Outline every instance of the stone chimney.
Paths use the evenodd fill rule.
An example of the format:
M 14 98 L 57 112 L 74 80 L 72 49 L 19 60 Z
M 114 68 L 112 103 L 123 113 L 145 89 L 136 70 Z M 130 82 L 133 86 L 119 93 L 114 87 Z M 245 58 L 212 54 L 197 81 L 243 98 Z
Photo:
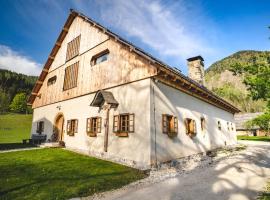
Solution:
M 204 78 L 204 62 L 203 64 L 204 59 L 200 56 L 195 56 L 197 57 L 192 57 L 187 59 L 188 69 L 188 77 L 202 85 L 206 84 L 205 83 Z

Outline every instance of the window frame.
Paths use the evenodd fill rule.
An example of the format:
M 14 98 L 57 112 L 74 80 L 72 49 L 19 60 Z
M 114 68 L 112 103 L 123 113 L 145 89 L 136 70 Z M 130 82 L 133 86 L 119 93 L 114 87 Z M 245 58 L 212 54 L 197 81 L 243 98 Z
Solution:
M 204 116 L 203 115 L 200 119 L 201 131 L 204 132 L 205 132 L 206 128 L 206 120 Z
M 47 85 L 48 87 L 56 83 L 57 77 L 55 74 L 54 76 L 50 77 L 47 82 Z
M 69 119 L 71 120 L 67 120 L 67 135 L 72 136 L 74 136 L 76 132 L 77 134 L 78 130 L 78 119 Z
M 217 123 L 218 123 L 218 130 L 221 131 L 222 130 L 221 121 L 219 119 Z
M 97 133 L 101 133 L 101 130 L 102 118 L 98 116 L 93 117 L 87 118 L 86 123 L 86 129 L 87 135 L 91 137 L 96 136 Z M 93 126 L 94 124 L 92 123 L 96 123 L 95 124 L 94 128 Z M 94 129 L 95 126 L 95 130 Z
M 36 133 L 42 134 L 44 132 L 44 128 L 45 124 L 44 121 L 38 121 L 37 124 Z
M 113 118 L 113 132 L 116 133 L 134 133 L 135 131 L 135 114 L 133 113 L 120 113 L 122 114 L 114 115 Z M 123 129 L 123 124 L 124 117 L 127 117 L 127 119 L 125 119 L 125 124 L 124 128 L 125 127 L 127 128 Z M 125 136 L 127 136 L 126 134 Z
M 109 49 L 106 49 L 97 54 L 93 56 L 92 57 L 90 61 L 90 65 L 93 66 L 97 65 L 104 62 L 108 61 L 109 59 L 110 52 Z M 107 59 L 98 63 L 97 64 L 97 59 L 102 57 L 102 56 L 106 55 L 107 55 Z
M 167 134 L 169 136 L 176 136 L 174 135 L 178 134 L 178 118 L 176 116 L 168 114 L 162 114 L 162 130 L 163 134 Z
M 192 138 L 196 136 L 197 134 L 197 127 L 196 120 L 195 120 L 191 118 L 185 118 L 184 123 L 185 123 L 186 135 L 187 135 Z M 193 126 L 193 127 L 190 126 L 194 125 Z

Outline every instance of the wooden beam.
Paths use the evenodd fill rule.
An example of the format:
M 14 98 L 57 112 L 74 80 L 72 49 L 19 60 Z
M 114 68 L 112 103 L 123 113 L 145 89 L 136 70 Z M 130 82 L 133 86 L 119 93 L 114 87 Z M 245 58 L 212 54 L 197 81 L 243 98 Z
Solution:
M 43 82 L 43 81 L 38 80 L 37 79 L 36 84 L 41 84 L 42 86 Z
M 44 72 L 48 72 L 50 70 L 43 68 L 42 72 L 43 71 Z
M 68 32 L 68 28 L 66 27 L 64 27 L 63 30 L 64 32 Z
M 38 93 L 32 92 L 31 95 L 36 96 L 37 96 Z

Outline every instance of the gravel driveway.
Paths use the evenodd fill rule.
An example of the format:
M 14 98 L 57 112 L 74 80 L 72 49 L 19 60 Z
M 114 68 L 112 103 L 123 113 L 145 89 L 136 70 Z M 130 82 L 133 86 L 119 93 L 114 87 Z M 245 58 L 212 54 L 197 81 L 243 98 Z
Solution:
M 174 177 L 168 178 L 160 182 L 150 183 L 133 186 L 131 185 L 115 191 L 105 193 L 94 198 L 109 200 L 149 200 L 153 199 L 156 200 L 160 199 L 165 200 L 183 200 L 205 199 L 209 200 L 214 199 L 224 200 L 231 199 L 243 200 L 250 199 L 256 199 L 258 192 L 263 190 L 266 182 L 270 177 L 270 144 L 263 142 L 247 142 L 248 146 L 247 149 L 231 156 L 228 156 L 210 165 L 197 168 L 193 170 L 178 174 Z M 93 199 L 93 197 L 88 198 L 86 199 Z

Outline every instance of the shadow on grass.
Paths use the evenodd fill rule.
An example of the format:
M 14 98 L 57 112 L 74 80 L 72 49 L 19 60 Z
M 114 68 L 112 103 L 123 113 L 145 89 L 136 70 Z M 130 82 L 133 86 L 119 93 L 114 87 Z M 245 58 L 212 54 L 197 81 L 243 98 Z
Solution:
M 36 145 L 35 144 L 31 144 L 15 143 L 0 143 L 0 151 L 7 150 L 19 149 L 26 148 L 36 147 Z

